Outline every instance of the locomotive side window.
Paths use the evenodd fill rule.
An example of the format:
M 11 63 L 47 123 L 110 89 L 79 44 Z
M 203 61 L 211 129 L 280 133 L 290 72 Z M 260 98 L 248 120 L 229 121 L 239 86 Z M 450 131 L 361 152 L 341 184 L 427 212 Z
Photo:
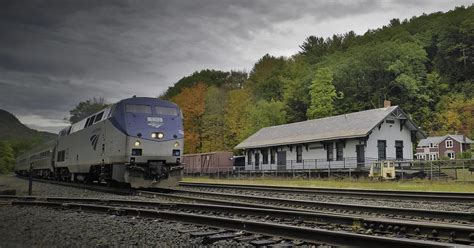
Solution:
M 170 115 L 177 116 L 178 114 L 178 112 L 176 108 L 165 107 L 157 106 L 155 109 L 156 113 L 162 115 Z
M 91 116 L 93 117 L 89 117 L 86 122 L 84 128 L 86 128 L 90 126 L 94 123 L 94 120 L 95 116 Z
M 97 114 L 94 120 L 94 123 L 96 123 L 102 119 L 104 112 L 100 112 L 102 113 Z
M 147 105 L 137 105 L 127 104 L 126 107 L 126 112 L 131 113 L 136 113 L 151 114 L 151 106 Z
M 57 158 L 57 162 L 61 162 L 65 161 L 65 150 L 61 150 L 63 151 L 58 151 Z

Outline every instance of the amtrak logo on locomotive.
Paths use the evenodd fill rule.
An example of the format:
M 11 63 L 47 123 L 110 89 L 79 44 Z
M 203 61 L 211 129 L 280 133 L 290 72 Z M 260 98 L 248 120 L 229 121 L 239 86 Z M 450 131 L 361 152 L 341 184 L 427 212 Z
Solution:
M 91 143 L 94 151 L 96 150 L 96 148 L 98 141 L 100 135 L 98 134 L 94 134 L 96 135 L 92 135 L 90 138 Z
M 149 126 L 153 127 L 158 128 L 163 125 L 163 118 L 159 117 L 147 117 L 147 121 Z

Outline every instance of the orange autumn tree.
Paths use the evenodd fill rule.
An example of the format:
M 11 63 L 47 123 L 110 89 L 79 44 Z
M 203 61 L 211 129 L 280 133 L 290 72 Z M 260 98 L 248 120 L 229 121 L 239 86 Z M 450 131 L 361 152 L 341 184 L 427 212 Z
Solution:
M 185 133 L 184 137 L 185 141 L 184 153 L 195 153 L 200 152 L 202 148 L 203 120 L 203 116 L 205 109 L 205 99 L 207 87 L 204 83 L 200 82 L 191 87 L 187 87 L 182 90 L 179 94 L 175 96 L 170 100 L 177 104 L 178 104 L 182 111 L 184 116 L 184 127 Z

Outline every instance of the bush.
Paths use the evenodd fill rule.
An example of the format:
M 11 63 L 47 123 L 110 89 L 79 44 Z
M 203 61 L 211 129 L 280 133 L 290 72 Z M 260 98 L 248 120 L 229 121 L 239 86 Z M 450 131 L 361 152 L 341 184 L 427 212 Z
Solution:
M 14 151 L 10 144 L 6 142 L 0 142 L 0 172 L 1 174 L 8 173 L 14 170 L 15 159 L 14 156 Z
M 472 152 L 470 151 L 467 151 L 463 152 L 459 154 L 458 155 L 457 157 L 461 159 L 471 159 L 472 157 Z

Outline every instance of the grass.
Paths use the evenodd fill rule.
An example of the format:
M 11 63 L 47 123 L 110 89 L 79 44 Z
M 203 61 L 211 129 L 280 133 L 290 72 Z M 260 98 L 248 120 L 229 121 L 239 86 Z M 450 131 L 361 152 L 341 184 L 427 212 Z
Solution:
M 214 179 L 201 177 L 197 178 L 186 177 L 183 181 L 186 182 L 190 182 L 234 184 L 255 185 L 283 186 L 306 187 L 318 187 L 341 188 L 368 189 L 395 190 L 431 191 L 460 192 L 474 192 L 474 183 L 470 182 L 442 181 L 416 180 L 392 181 L 373 181 L 369 179 L 345 179 L 341 180 L 331 179 L 295 179 L 273 178 L 220 179 Z

